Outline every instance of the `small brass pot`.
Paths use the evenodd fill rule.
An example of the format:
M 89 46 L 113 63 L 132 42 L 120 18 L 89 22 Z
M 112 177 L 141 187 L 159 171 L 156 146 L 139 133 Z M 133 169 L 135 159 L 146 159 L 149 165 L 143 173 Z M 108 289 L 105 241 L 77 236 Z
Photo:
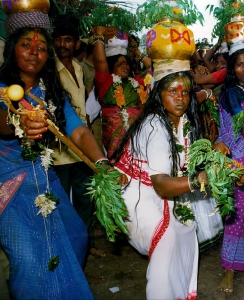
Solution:
M 36 11 L 40 11 L 44 13 L 48 13 L 50 7 L 50 3 L 49 0 L 14 0 L 3 0 L 2 3 L 2 7 L 3 9 L 6 14 L 22 12 Z

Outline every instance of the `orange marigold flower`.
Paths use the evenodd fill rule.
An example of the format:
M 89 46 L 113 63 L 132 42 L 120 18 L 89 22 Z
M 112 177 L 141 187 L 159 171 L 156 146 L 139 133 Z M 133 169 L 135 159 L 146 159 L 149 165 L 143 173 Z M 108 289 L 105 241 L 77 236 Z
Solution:
M 116 86 L 116 87 L 114 91 L 114 93 L 116 100 L 116 102 L 119 107 L 125 106 L 126 104 L 124 95 L 122 86 L 120 85 Z
M 141 103 L 144 104 L 146 102 L 148 97 L 148 93 L 145 91 L 143 86 L 141 84 L 140 86 L 137 90 L 137 92 L 140 98 Z

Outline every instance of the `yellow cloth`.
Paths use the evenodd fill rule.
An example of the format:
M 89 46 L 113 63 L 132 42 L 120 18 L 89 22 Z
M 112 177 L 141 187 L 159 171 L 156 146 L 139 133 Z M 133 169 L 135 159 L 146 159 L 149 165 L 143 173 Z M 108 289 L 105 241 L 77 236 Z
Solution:
M 72 97 L 71 102 L 72 107 L 75 109 L 76 113 L 82 120 L 86 125 L 86 120 L 85 97 L 85 87 L 83 83 L 83 76 L 82 67 L 77 63 L 73 59 L 72 64 L 75 70 L 76 77 L 79 85 L 79 89 L 73 77 L 58 58 L 56 56 L 56 66 L 59 73 L 61 82 L 64 88 Z M 53 165 L 61 165 L 73 163 L 80 161 L 82 161 L 75 153 L 62 144 L 61 153 L 59 147 L 56 142 L 51 145 L 51 148 L 55 151 L 52 155 L 53 159 Z

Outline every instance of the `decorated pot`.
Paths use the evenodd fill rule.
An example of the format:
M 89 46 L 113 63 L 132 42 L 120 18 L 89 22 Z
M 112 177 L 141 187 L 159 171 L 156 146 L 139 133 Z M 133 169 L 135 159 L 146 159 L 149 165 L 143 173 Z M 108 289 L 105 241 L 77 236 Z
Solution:
M 236 14 L 232 19 L 231 22 L 227 23 L 225 26 L 225 32 L 226 40 L 228 45 L 231 45 L 235 43 L 239 43 L 243 41 L 244 35 L 244 16 L 240 14 Z
M 169 19 L 165 18 L 164 20 L 160 22 L 153 26 L 151 30 L 147 33 L 146 40 L 146 48 L 148 55 L 152 60 L 163 59 L 170 59 L 185 60 L 190 58 L 194 54 L 195 50 L 195 45 L 193 33 L 191 30 L 186 27 L 180 22 L 175 20 L 171 22 Z
M 6 14 L 22 12 L 36 11 L 40 11 L 44 13 L 48 13 L 50 7 L 50 3 L 49 0 L 2 0 L 2 7 L 4 11 Z

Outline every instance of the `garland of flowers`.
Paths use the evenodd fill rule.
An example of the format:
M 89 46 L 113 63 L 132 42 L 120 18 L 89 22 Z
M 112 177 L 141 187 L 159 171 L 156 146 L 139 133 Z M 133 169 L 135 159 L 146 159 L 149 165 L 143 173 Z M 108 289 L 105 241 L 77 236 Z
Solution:
M 46 224 L 46 220 L 47 216 L 51 214 L 58 207 L 56 206 L 59 202 L 59 199 L 53 195 L 50 191 L 48 179 L 48 170 L 52 163 L 52 159 L 51 155 L 53 151 L 44 145 L 46 141 L 41 141 L 43 142 L 27 139 L 24 135 L 24 131 L 21 127 L 20 122 L 20 116 L 14 113 L 10 114 L 9 112 L 9 123 L 15 126 L 15 136 L 18 136 L 21 140 L 21 148 L 22 146 L 21 157 L 25 160 L 32 161 L 33 170 L 37 188 L 38 194 L 34 201 L 35 206 L 39 208 L 37 215 L 41 214 L 43 217 L 45 230 L 50 258 L 47 265 L 49 270 L 52 271 L 58 266 L 59 262 L 59 255 L 51 257 L 51 249 L 47 233 Z M 41 164 L 45 170 L 47 185 L 45 194 L 40 194 L 37 177 L 36 175 L 34 162 L 35 162 L 38 156 L 41 160 Z M 50 100 L 48 107 L 45 102 L 45 104 L 49 110 L 50 114 L 54 119 L 54 112 L 56 108 Z M 39 86 L 41 90 L 45 91 L 45 86 L 42 79 L 40 79 Z M 33 110 L 38 110 L 38 106 L 34 107 L 33 106 Z
M 183 224 L 187 226 L 191 226 L 192 222 L 196 219 L 192 212 L 190 202 L 188 201 L 183 203 L 182 202 L 178 202 L 176 203 L 174 211 L 178 220 Z M 191 125 L 187 118 L 188 117 L 184 114 L 182 117 L 183 129 L 184 145 L 182 145 L 178 143 L 177 130 L 174 124 L 175 123 L 172 123 L 174 138 L 176 145 L 177 152 L 180 153 L 185 152 L 185 157 L 187 157 L 187 155 L 189 144 L 189 139 L 190 127 Z M 178 177 L 182 177 L 184 175 L 185 171 L 179 171 L 178 173 Z
M 144 81 L 146 87 L 148 87 L 144 91 L 144 87 L 137 82 L 136 80 L 131 77 L 128 77 L 129 82 L 137 93 L 142 104 L 144 104 L 147 100 L 150 91 L 149 86 L 151 83 L 151 79 L 152 77 L 150 73 L 152 69 L 149 69 L 148 73 L 145 78 Z M 126 101 L 122 85 L 122 80 L 120 76 L 113 74 L 112 75 L 113 79 L 114 97 L 115 97 L 117 106 L 121 108 L 125 106 L 126 106 Z

